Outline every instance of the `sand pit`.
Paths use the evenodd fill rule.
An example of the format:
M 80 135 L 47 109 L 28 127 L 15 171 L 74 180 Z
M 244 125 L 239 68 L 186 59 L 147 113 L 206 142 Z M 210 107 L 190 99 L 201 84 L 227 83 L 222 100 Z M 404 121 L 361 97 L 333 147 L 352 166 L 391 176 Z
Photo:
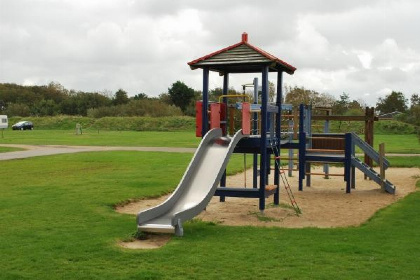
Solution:
M 171 239 L 172 235 L 166 234 L 146 234 L 143 239 L 124 242 L 119 242 L 119 245 L 124 248 L 129 249 L 156 249 L 161 247 L 167 243 Z
M 345 194 L 345 183 L 342 177 L 332 177 L 326 180 L 321 176 L 312 176 L 312 187 L 304 187 L 303 192 L 298 191 L 297 171 L 293 177 L 287 177 L 302 213 L 298 216 L 290 206 L 289 198 L 282 188 L 280 194 L 281 207 L 273 207 L 271 197 L 267 199 L 267 207 L 262 218 L 258 208 L 258 199 L 240 198 L 226 198 L 226 202 L 220 203 L 218 197 L 214 197 L 206 209 L 197 218 L 203 220 L 231 226 L 269 226 L 293 228 L 312 227 L 326 228 L 331 227 L 338 227 L 357 226 L 365 222 L 377 211 L 415 191 L 415 183 L 420 177 L 420 168 L 389 168 L 386 173 L 387 179 L 397 186 L 396 194 L 392 195 L 382 191 L 377 184 L 369 180 L 364 180 L 362 172 L 356 171 L 356 188 L 349 194 Z M 143 200 L 120 207 L 116 210 L 121 213 L 134 214 L 143 209 L 147 209 L 164 201 L 168 196 L 164 196 L 156 199 Z M 242 186 L 244 180 L 244 173 L 228 177 L 227 186 Z M 330 167 L 330 173 L 338 173 L 343 172 L 343 168 L 335 167 Z M 247 170 L 247 181 L 252 182 L 252 170 Z M 322 172 L 321 167 L 315 167 L 313 172 Z

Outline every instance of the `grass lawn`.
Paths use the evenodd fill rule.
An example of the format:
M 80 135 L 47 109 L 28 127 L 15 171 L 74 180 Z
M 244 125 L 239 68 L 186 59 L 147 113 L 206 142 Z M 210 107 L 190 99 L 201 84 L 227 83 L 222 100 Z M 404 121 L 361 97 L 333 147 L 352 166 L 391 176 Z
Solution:
M 391 167 L 420 167 L 420 156 L 410 157 L 395 157 L 390 156 L 392 157 L 387 157 L 391 165 Z
M 17 131 L 7 130 L 4 135 L 4 138 L 0 138 L 0 143 L 7 144 L 24 144 L 47 145 L 75 145 L 120 146 L 149 146 L 172 147 L 197 147 L 201 139 L 196 137 L 194 131 L 159 132 L 145 131 L 99 131 L 89 130 L 80 135 L 75 135 L 74 130 L 47 130 Z M 420 144 L 416 135 L 375 135 L 374 140 L 374 147 L 377 151 L 379 143 L 386 142 L 386 153 L 416 153 L 420 154 Z
M 413 153 L 420 154 L 420 142 L 417 135 L 412 134 L 404 135 L 386 135 L 374 134 L 374 146 L 375 150 L 379 150 L 379 143 L 385 143 L 385 147 L 386 153 L 405 153 L 409 154 Z
M 11 147 L 0 147 L 0 153 L 11 152 L 16 151 L 20 151 L 24 149 L 22 149 Z
M 136 230 L 135 217 L 116 213 L 112 206 L 127 199 L 159 195 L 170 191 L 178 182 L 192 154 L 125 152 L 102 152 L 52 156 L 2 162 L 0 173 L 3 179 L 0 185 L 0 271 L 1 279 L 331 279 L 420 279 L 418 260 L 420 256 L 420 192 L 414 193 L 379 212 L 367 223 L 360 227 L 329 229 L 304 228 L 296 229 L 241 227 L 230 227 L 196 221 L 185 224 L 185 236 L 181 238 L 175 237 L 165 246 L 156 250 L 133 251 L 119 248 L 115 242 L 130 237 Z M 24 177 L 21 170 L 27 170 Z
M 200 141 L 200 138 L 195 137 L 195 133 L 191 131 L 161 132 L 145 131 L 99 131 L 99 132 L 91 130 L 85 132 L 81 135 L 75 135 L 74 130 L 49 130 L 17 131 L 9 130 L 4 133 L 4 138 L 0 139 L 0 143 L 5 144 L 24 144 L 47 145 L 84 145 L 107 146 L 147 146 L 170 147 L 197 147 Z

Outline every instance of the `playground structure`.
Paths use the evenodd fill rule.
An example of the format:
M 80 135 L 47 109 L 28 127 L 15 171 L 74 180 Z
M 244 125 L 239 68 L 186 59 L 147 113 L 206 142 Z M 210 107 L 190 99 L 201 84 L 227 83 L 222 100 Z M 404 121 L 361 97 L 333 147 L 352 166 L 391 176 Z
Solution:
M 367 177 L 380 185 L 388 193 L 394 194 L 396 187 L 385 178 L 385 171 L 390 165 L 384 154 L 384 144 L 380 144 L 380 152 L 375 151 L 369 142 L 373 143 L 373 123 L 375 120 L 373 108 L 366 108 L 366 112 L 365 116 L 315 116 L 318 120 L 322 119 L 327 120 L 324 129 L 328 131 L 328 125 L 327 121 L 332 120 L 361 121 L 365 121 L 365 138 L 367 141 L 362 140 L 356 133 L 311 133 L 311 106 L 300 105 L 299 124 L 299 141 L 297 145 L 299 152 L 299 190 L 303 191 L 303 180 L 306 179 L 306 185 L 309 187 L 311 183 L 311 175 L 339 176 L 343 176 L 346 183 L 346 192 L 350 193 L 352 188 L 355 188 L 355 170 L 356 168 L 363 172 L 366 180 Z M 344 165 L 344 173 L 340 174 L 329 174 L 328 171 L 327 163 L 339 163 Z M 313 162 L 318 163 L 324 163 L 324 173 L 311 173 L 311 164 Z M 363 163 L 355 154 L 356 146 L 365 154 L 365 160 Z M 379 174 L 372 168 L 372 162 L 378 163 L 380 170 Z M 296 145 L 291 144 L 291 148 L 296 148 Z
M 188 168 L 173 195 L 160 205 L 140 213 L 136 216 L 139 231 L 174 232 L 178 235 L 182 235 L 182 223 L 196 215 L 206 207 L 209 199 L 214 195 L 218 195 L 223 202 L 226 196 L 258 198 L 260 211 L 264 211 L 266 197 L 273 195 L 275 204 L 279 204 L 280 172 L 275 172 L 274 185 L 268 186 L 268 176 L 270 172 L 270 154 L 274 153 L 279 157 L 281 132 L 280 128 L 283 72 L 293 74 L 296 68 L 272 55 L 248 43 L 248 34 L 242 33 L 242 40 L 238 43 L 195 60 L 188 63 L 192 69 L 203 69 L 203 100 L 197 107 L 199 117 L 196 134 L 203 137 L 202 141 Z M 247 101 L 236 105 L 236 109 L 242 111 L 242 129 L 231 138 L 227 136 L 228 129 L 228 118 L 227 114 L 229 79 L 230 73 L 261 73 L 262 89 L 260 104 L 251 104 Z M 226 174 L 225 170 L 229 156 L 233 153 L 254 153 L 254 170 L 253 188 L 240 187 L 236 188 L 226 188 Z M 209 75 L 210 71 L 218 72 L 223 78 L 223 93 L 221 103 L 209 103 Z M 277 72 L 277 95 L 275 104 L 268 104 L 268 72 Z M 259 135 L 251 135 L 250 116 L 252 112 L 260 111 Z M 253 121 L 253 134 L 257 129 L 257 121 Z M 279 171 L 279 160 L 276 160 L 275 167 Z M 195 184 L 204 184 L 205 187 L 198 188 Z M 259 155 L 259 169 L 255 168 L 257 164 Z M 210 120 L 208 111 L 210 108 Z M 219 157 L 218 161 L 212 162 Z M 257 181 L 259 175 L 259 186 Z
M 292 122 L 288 124 L 285 132 L 282 126 L 282 112 L 292 112 L 292 105 L 282 104 L 283 72 L 293 74 L 296 68 L 272 55 L 248 43 L 248 35 L 243 32 L 241 42 L 202 57 L 188 63 L 192 69 L 203 69 L 203 100 L 196 103 L 196 136 L 203 138 L 178 186 L 170 197 L 160 205 L 138 213 L 137 222 L 139 231 L 156 232 L 171 232 L 182 237 L 183 233 L 182 224 L 200 213 L 207 205 L 213 196 L 219 196 L 222 203 L 228 197 L 259 198 L 259 208 L 262 212 L 266 207 L 266 199 L 272 195 L 275 206 L 279 204 L 280 180 L 296 212 L 300 211 L 280 163 L 281 157 L 281 148 L 289 149 L 289 155 L 295 149 L 299 150 L 299 190 L 303 190 L 303 181 L 306 177 L 308 187 L 310 184 L 310 162 L 331 163 L 344 163 L 344 178 L 347 183 L 347 192 L 355 186 L 354 179 L 355 168 L 358 168 L 368 176 L 382 185 L 385 190 L 392 193 L 395 189 L 393 185 L 375 172 L 366 164 L 357 159 L 354 152 L 356 144 L 371 158 L 380 163 L 383 168 L 389 167 L 389 162 L 379 155 L 366 143 L 354 134 L 336 135 L 327 134 L 320 136 L 311 133 L 311 118 L 310 107 L 301 105 L 299 116 L 299 132 L 293 132 Z M 253 170 L 252 187 L 242 186 L 226 187 L 226 167 L 232 153 L 253 154 Z M 252 105 L 247 95 L 228 95 L 229 75 L 238 73 L 261 73 L 262 89 L 260 97 L 258 90 L 258 79 L 253 79 L 254 93 Z M 223 78 L 223 93 L 217 102 L 209 102 L 209 77 L 210 71 L 218 72 Z M 333 152 L 334 149 L 315 150 L 311 145 L 316 145 L 315 138 L 340 142 L 340 153 Z M 269 103 L 268 84 L 268 72 L 277 72 L 277 90 L 275 103 Z M 273 182 L 269 182 L 271 172 L 274 171 Z M 295 113 L 293 126 L 296 127 L 297 116 Z M 293 141 L 292 133 L 298 138 L 298 142 Z M 240 125 L 236 123 L 240 118 Z M 241 127 L 236 132 L 236 127 Z

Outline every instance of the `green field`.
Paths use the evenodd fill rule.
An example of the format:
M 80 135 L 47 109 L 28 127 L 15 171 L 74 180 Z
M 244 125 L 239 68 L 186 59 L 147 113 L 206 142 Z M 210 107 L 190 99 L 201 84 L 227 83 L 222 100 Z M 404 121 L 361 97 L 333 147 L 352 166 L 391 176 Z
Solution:
M 0 153 L 11 152 L 15 151 L 24 150 L 22 149 L 11 147 L 0 147 Z
M 0 144 L 24 144 L 47 145 L 84 145 L 107 146 L 149 146 L 172 147 L 197 147 L 201 138 L 195 137 L 195 133 L 191 131 L 158 132 L 154 131 L 98 131 L 90 130 L 80 135 L 75 135 L 74 130 L 44 130 L 22 131 L 15 131 L 9 130 L 4 133 L 4 138 L 0 138 Z M 420 143 L 416 135 L 411 134 L 403 135 L 392 135 L 375 135 L 374 140 L 374 148 L 378 150 L 378 144 L 384 142 L 386 145 L 386 153 L 416 153 L 420 154 Z
M 361 227 L 326 229 L 307 228 L 297 229 L 247 227 L 230 227 L 197 221 L 185 224 L 185 237 L 175 237 L 165 246 L 156 250 L 133 251 L 117 247 L 117 241 L 127 239 L 136 232 L 135 216 L 116 213 L 112 206 L 130 199 L 161 195 L 173 189 L 191 158 L 191 154 L 128 152 L 104 152 L 60 155 L 2 162 L 0 196 L 0 279 L 267 279 L 420 279 L 418 260 L 420 256 L 420 192 L 414 193 L 381 211 Z M 236 165 L 240 170 L 242 157 L 238 157 Z
M 420 192 L 416 192 L 380 211 L 364 225 L 357 227 L 326 229 L 309 228 L 297 229 L 247 227 L 230 227 L 194 220 L 185 224 L 184 238 L 175 237 L 165 246 L 156 250 L 134 250 L 122 249 L 117 245 L 118 241 L 131 239 L 136 231 L 135 216 L 121 214 L 114 212 L 114 206 L 133 199 L 159 196 L 174 190 L 193 154 L 145 152 L 95 152 L 41 157 L 18 160 L 3 161 L 0 175 L 3 179 L 0 185 L 0 279 L 259 279 L 420 279 L 418 260 L 420 256 Z M 75 135 L 73 130 L 10 131 L 5 132 L 0 144 L 40 144 L 127 146 L 157 146 L 196 147 L 200 139 L 195 137 L 193 131 L 166 132 L 88 131 L 82 135 Z M 420 146 L 415 135 L 375 135 L 375 143 L 386 142 L 386 152 L 401 153 L 420 153 Z M 420 167 L 420 157 L 389 157 L 392 167 Z M 243 154 L 234 154 L 228 166 L 228 175 L 242 171 L 244 166 Z M 252 163 L 250 154 L 247 158 L 247 167 Z M 0 152 L 7 152 L 11 149 L 0 147 Z
M 99 131 L 90 130 L 80 135 L 76 135 L 73 130 L 51 130 L 15 131 L 9 130 L 4 133 L 4 138 L 0 138 L 0 144 L 23 144 L 46 145 L 61 145 L 116 146 L 147 146 L 170 147 L 197 147 L 201 139 L 196 137 L 194 132 L 190 131 L 159 132 L 153 131 Z
M 420 142 L 417 136 L 412 134 L 404 135 L 374 135 L 374 145 L 375 151 L 379 149 L 379 143 L 385 143 L 385 147 L 386 153 L 402 153 L 411 154 L 413 153 L 420 154 Z

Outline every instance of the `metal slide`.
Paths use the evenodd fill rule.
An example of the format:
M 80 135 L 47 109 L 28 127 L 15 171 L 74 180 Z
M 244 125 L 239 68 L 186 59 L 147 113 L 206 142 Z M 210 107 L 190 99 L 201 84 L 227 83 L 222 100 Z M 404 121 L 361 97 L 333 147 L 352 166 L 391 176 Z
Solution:
M 137 218 L 138 230 L 148 232 L 159 232 L 174 233 L 179 236 L 183 236 L 183 230 L 182 223 L 198 215 L 207 205 L 213 196 L 226 167 L 230 157 L 236 145 L 243 136 L 241 129 L 231 138 L 222 136 L 222 131 L 219 127 L 209 131 L 202 140 L 191 161 L 178 186 L 170 197 L 164 202 L 157 206 L 138 213 Z

